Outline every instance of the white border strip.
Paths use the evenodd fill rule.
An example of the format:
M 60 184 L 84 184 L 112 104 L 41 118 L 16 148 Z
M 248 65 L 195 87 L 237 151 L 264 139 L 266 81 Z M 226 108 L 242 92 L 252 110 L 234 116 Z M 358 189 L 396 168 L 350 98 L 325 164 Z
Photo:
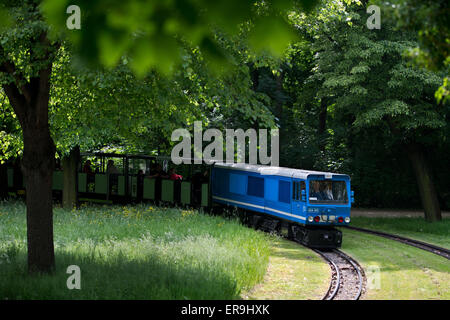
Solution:
M 257 208 L 259 209 L 268 210 L 284 215 L 292 217 L 298 219 L 302 220 L 306 220 L 306 218 L 302 216 L 293 215 L 293 214 L 278 210 L 271 208 L 266 207 L 252 204 L 238 201 L 224 198 L 215 196 L 214 196 L 211 198 L 219 200 L 232 202 L 234 203 L 243 205 Z

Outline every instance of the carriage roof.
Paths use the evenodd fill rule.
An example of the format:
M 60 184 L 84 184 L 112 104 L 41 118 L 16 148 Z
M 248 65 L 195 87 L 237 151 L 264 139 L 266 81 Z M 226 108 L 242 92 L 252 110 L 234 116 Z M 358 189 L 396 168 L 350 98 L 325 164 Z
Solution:
M 262 175 L 269 175 L 282 176 L 306 180 L 310 175 L 322 175 L 326 178 L 329 179 L 335 176 L 344 177 L 349 177 L 348 175 L 336 173 L 307 170 L 287 168 L 285 167 L 278 167 L 262 165 L 254 165 L 242 163 L 225 163 L 217 162 L 214 166 L 218 167 L 231 169 L 258 173 Z

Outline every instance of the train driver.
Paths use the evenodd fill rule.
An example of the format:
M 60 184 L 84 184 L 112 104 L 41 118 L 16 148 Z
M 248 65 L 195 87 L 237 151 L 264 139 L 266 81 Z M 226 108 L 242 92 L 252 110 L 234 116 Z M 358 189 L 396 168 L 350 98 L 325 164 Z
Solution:
M 311 181 L 310 198 L 315 198 L 318 200 L 323 200 L 325 199 L 324 195 L 320 190 L 320 186 L 318 181 Z

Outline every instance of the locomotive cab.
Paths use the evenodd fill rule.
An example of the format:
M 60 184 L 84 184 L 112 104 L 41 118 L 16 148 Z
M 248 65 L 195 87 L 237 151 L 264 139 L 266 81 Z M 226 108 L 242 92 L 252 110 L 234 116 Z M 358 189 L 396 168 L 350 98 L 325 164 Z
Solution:
M 350 223 L 350 210 L 353 197 L 353 193 L 350 189 L 350 182 L 348 176 L 342 176 L 329 178 L 317 176 L 313 176 L 307 179 L 306 224 L 315 225 L 345 225 Z
M 350 180 L 348 176 L 342 175 L 310 175 L 306 181 L 305 190 L 302 190 L 302 197 L 304 201 L 305 227 L 301 228 L 294 226 L 292 232 L 294 237 L 304 244 L 310 247 L 325 248 L 333 248 L 340 247 L 342 243 L 342 232 L 333 227 L 338 226 L 346 225 L 350 223 L 350 208 L 353 201 L 353 193 L 350 189 Z

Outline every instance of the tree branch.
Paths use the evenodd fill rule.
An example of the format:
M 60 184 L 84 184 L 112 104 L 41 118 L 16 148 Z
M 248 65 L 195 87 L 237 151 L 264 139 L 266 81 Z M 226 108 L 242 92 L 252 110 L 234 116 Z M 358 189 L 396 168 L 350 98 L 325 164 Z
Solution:
M 8 98 L 13 109 L 17 116 L 22 126 L 26 121 L 26 103 L 25 98 L 20 92 L 14 84 L 5 84 L 2 86 Z
M 31 102 L 31 94 L 29 89 L 26 84 L 27 82 L 25 78 L 18 72 L 14 62 L 8 59 L 7 55 L 6 55 L 2 46 L 0 46 L 0 59 L 4 60 L 0 65 L 0 72 L 4 72 L 10 75 L 14 80 L 17 89 L 20 89 L 21 94 L 22 94 L 27 102 Z

